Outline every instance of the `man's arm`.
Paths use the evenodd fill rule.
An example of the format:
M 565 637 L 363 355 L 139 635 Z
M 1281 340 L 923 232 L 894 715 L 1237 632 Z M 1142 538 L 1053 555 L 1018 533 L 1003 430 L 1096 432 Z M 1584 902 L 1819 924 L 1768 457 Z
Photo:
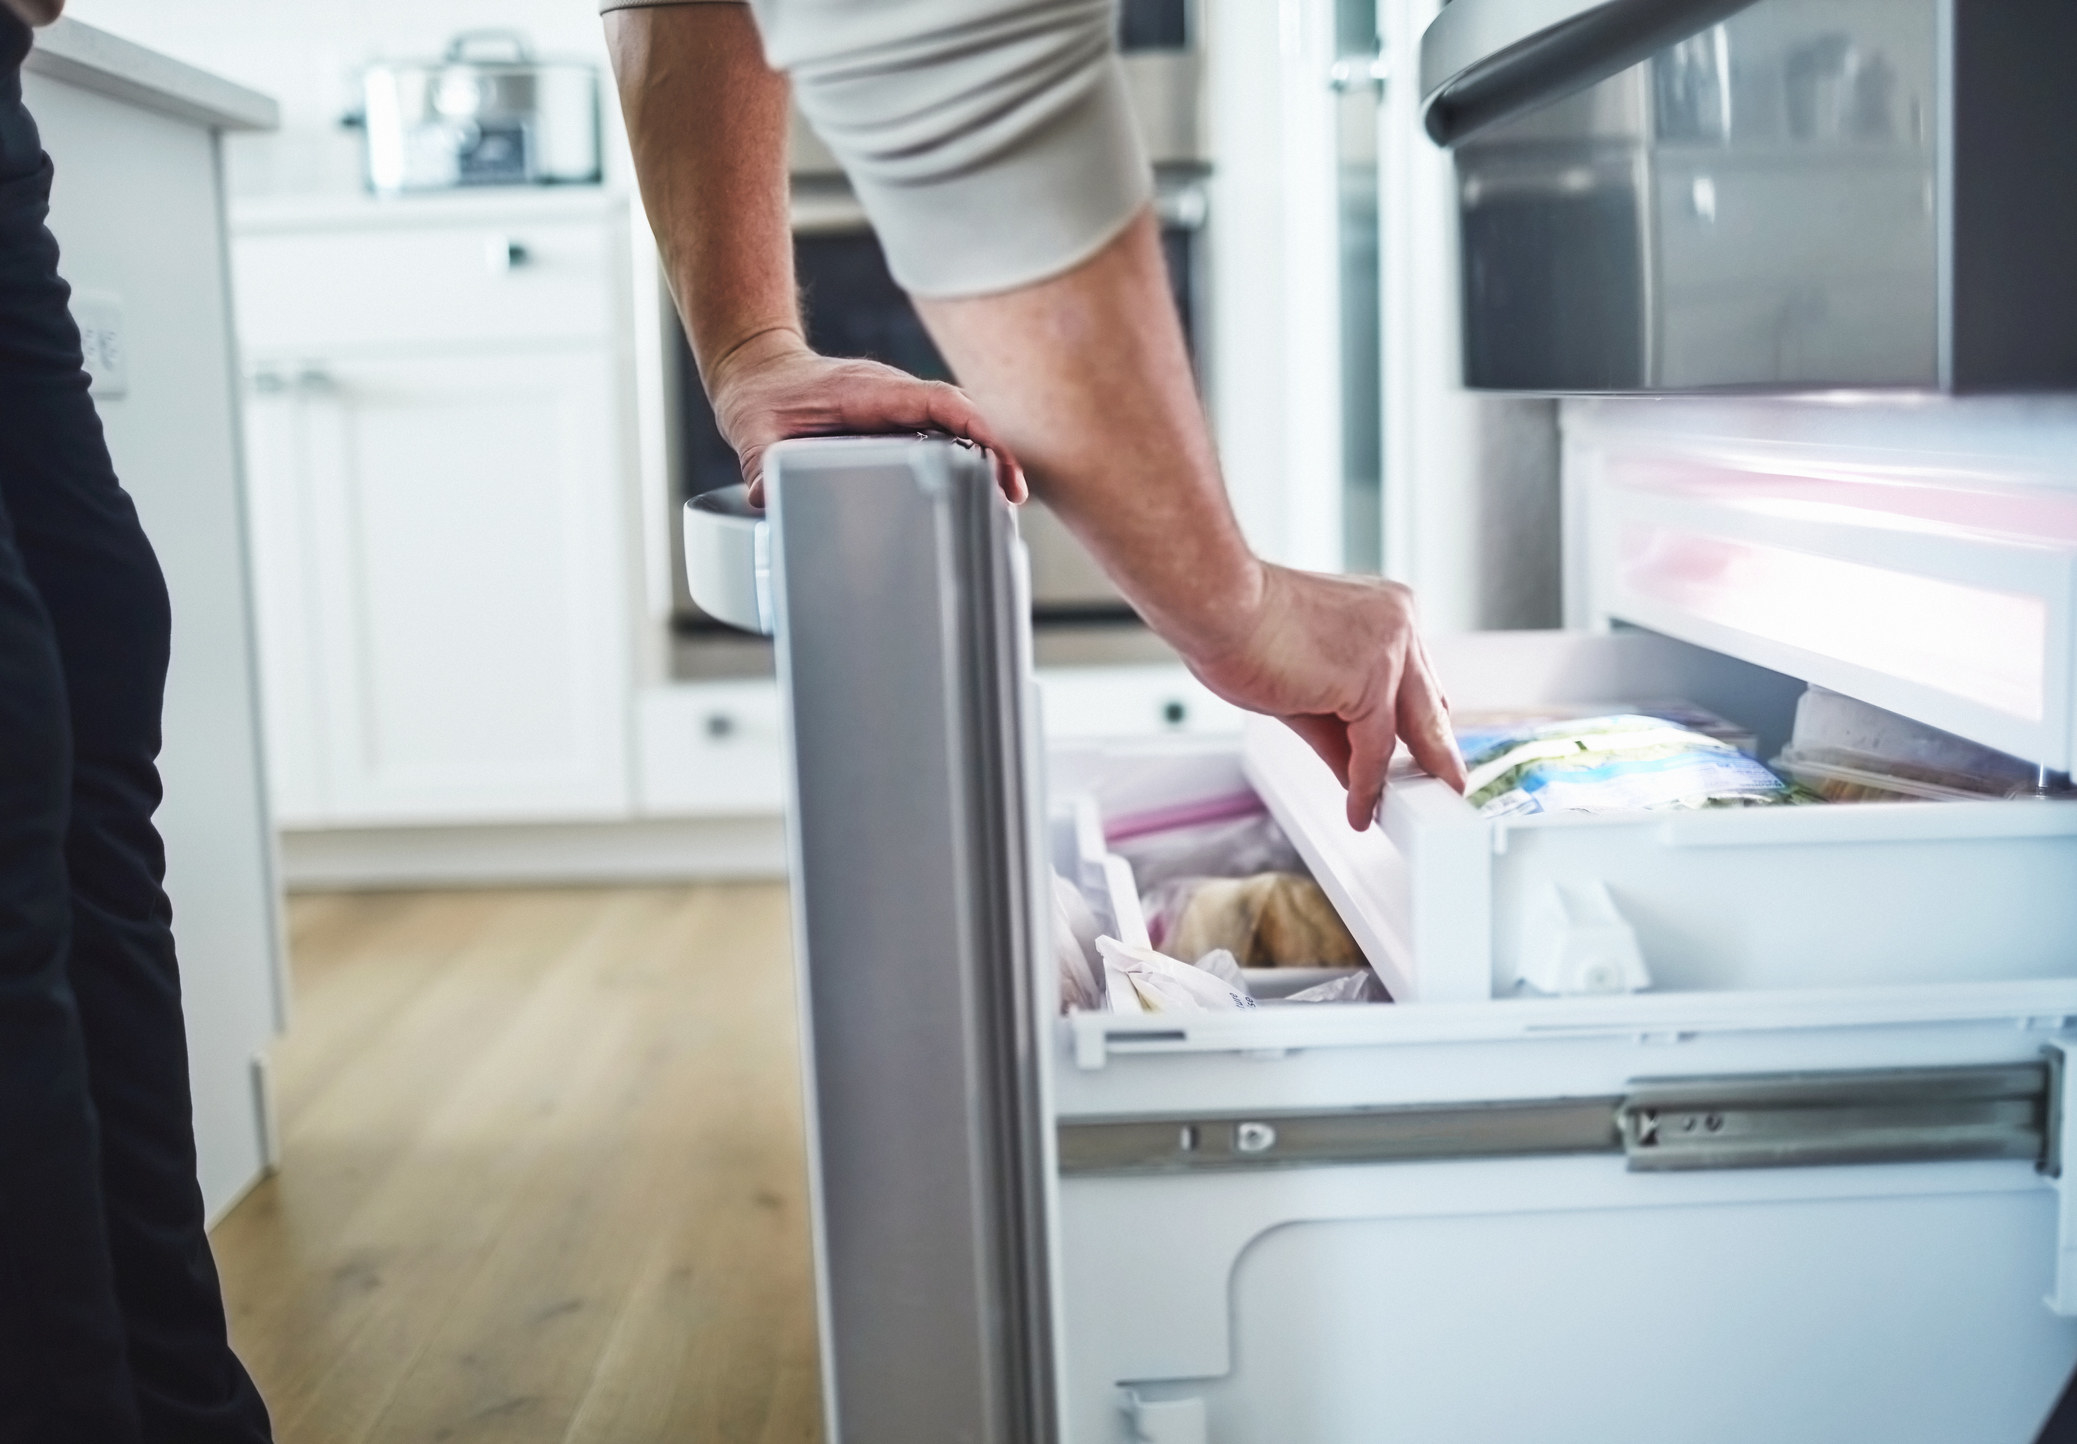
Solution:
M 922 381 L 879 363 L 820 357 L 806 344 L 796 298 L 787 177 L 789 90 L 786 78 L 768 67 L 747 5 L 698 3 L 613 11 L 604 20 L 644 202 L 722 434 L 738 452 L 747 481 L 760 486 L 762 452 L 775 441 L 798 435 L 936 429 L 994 447 L 1004 489 L 1022 501 L 1023 479 L 1006 449 L 962 392 L 944 383 Z
M 898 228 L 881 236 L 933 335 L 981 410 L 951 387 L 929 392 L 928 423 L 1027 459 L 1045 495 L 1152 624 L 1220 696 L 1292 724 L 1343 778 L 1352 826 L 1368 826 L 1398 737 L 1429 772 L 1461 784 L 1463 774 L 1405 588 L 1372 579 L 1317 576 L 1264 565 L 1245 546 L 1224 491 L 1171 298 L 1108 41 L 1109 9 L 1098 0 L 1049 0 L 1062 22 L 1036 38 L 1020 4 L 978 5 L 981 22 L 914 40 L 902 26 L 944 18 L 932 5 L 856 6 L 830 1 L 795 5 L 784 37 L 809 67 L 825 141 L 835 132 L 852 179 Z M 742 7 L 692 4 L 609 15 L 609 33 L 645 196 L 723 428 L 751 471 L 763 445 L 789 435 L 902 427 L 919 383 L 881 368 L 859 377 L 807 352 L 792 314 L 791 250 L 785 223 L 785 83 L 765 68 L 761 43 Z
M 1120 235 L 1080 266 L 1049 280 L 1003 293 L 955 299 L 917 298 L 923 317 L 960 379 L 1025 465 L 1039 494 L 1090 547 L 1149 623 L 1173 644 L 1211 689 L 1238 705 L 1284 719 L 1328 761 L 1347 788 L 1349 822 L 1365 828 L 1377 806 L 1397 739 L 1427 771 L 1461 786 L 1464 777 L 1439 689 L 1417 636 L 1410 592 L 1382 580 L 1310 574 L 1264 564 L 1250 553 L 1232 513 L 1194 384 L 1151 213 L 1143 210 Z

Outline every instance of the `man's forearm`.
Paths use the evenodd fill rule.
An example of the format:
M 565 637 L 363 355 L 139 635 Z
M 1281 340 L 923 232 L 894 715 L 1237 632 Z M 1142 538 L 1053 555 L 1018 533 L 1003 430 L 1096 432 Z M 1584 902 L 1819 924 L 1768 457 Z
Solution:
M 606 31 L 642 194 L 702 375 L 712 386 L 717 369 L 781 336 L 797 346 L 800 329 L 792 257 L 787 180 L 788 87 L 785 78 L 767 67 L 749 8 L 741 5 L 688 4 L 617 11 L 606 16 Z
M 1148 621 L 1192 655 L 1214 655 L 1236 644 L 1261 602 L 1262 570 L 1243 540 L 1224 490 L 1174 309 L 1152 213 L 1146 210 L 1090 261 L 1048 281 L 1001 294 L 953 299 L 917 298 L 926 322 L 964 386 L 1022 462 L 1037 492 L 1094 552 Z

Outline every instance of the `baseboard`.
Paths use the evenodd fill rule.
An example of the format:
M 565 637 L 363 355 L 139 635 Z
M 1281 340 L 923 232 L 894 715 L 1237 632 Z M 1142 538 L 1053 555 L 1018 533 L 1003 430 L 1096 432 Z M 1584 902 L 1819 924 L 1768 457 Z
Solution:
M 352 828 L 285 831 L 280 838 L 283 880 L 290 889 L 317 890 L 610 883 L 784 878 L 788 869 L 783 820 L 774 816 L 693 819 L 651 819 L 598 823 Z

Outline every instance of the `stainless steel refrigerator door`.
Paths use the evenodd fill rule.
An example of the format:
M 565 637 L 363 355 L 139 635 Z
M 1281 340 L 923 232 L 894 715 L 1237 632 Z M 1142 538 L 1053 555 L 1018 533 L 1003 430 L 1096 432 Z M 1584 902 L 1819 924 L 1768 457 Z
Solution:
M 1034 760 L 1028 713 L 1028 606 L 1014 521 L 982 453 L 943 441 L 891 438 L 790 441 L 769 452 L 773 608 L 793 761 L 791 840 L 826 1406 L 831 1444 L 1043 1444 L 1056 1434 L 1048 1237 L 1051 1158 L 1033 1013 Z
M 2077 188 L 2054 182 L 2077 166 L 2077 130 L 2065 60 L 2077 44 L 2077 9 L 2061 0 L 1451 0 L 1424 35 L 1421 85 L 1428 133 L 1456 152 L 1465 384 L 1475 389 L 1545 393 L 1896 388 L 1972 391 L 2066 391 L 2077 385 L 2077 279 L 2066 259 L 2077 246 Z

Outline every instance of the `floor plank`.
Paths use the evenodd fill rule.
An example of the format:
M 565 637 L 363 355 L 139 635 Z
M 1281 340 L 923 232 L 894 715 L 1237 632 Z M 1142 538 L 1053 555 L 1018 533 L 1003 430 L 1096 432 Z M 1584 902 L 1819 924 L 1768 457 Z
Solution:
M 813 1444 L 821 1434 L 785 890 L 750 885 L 297 898 L 289 916 L 297 994 L 295 1023 L 277 1049 L 283 1166 L 224 1221 L 214 1237 L 237 1344 L 269 1399 L 283 1444 L 390 1444 L 403 1441 L 754 1441 Z

